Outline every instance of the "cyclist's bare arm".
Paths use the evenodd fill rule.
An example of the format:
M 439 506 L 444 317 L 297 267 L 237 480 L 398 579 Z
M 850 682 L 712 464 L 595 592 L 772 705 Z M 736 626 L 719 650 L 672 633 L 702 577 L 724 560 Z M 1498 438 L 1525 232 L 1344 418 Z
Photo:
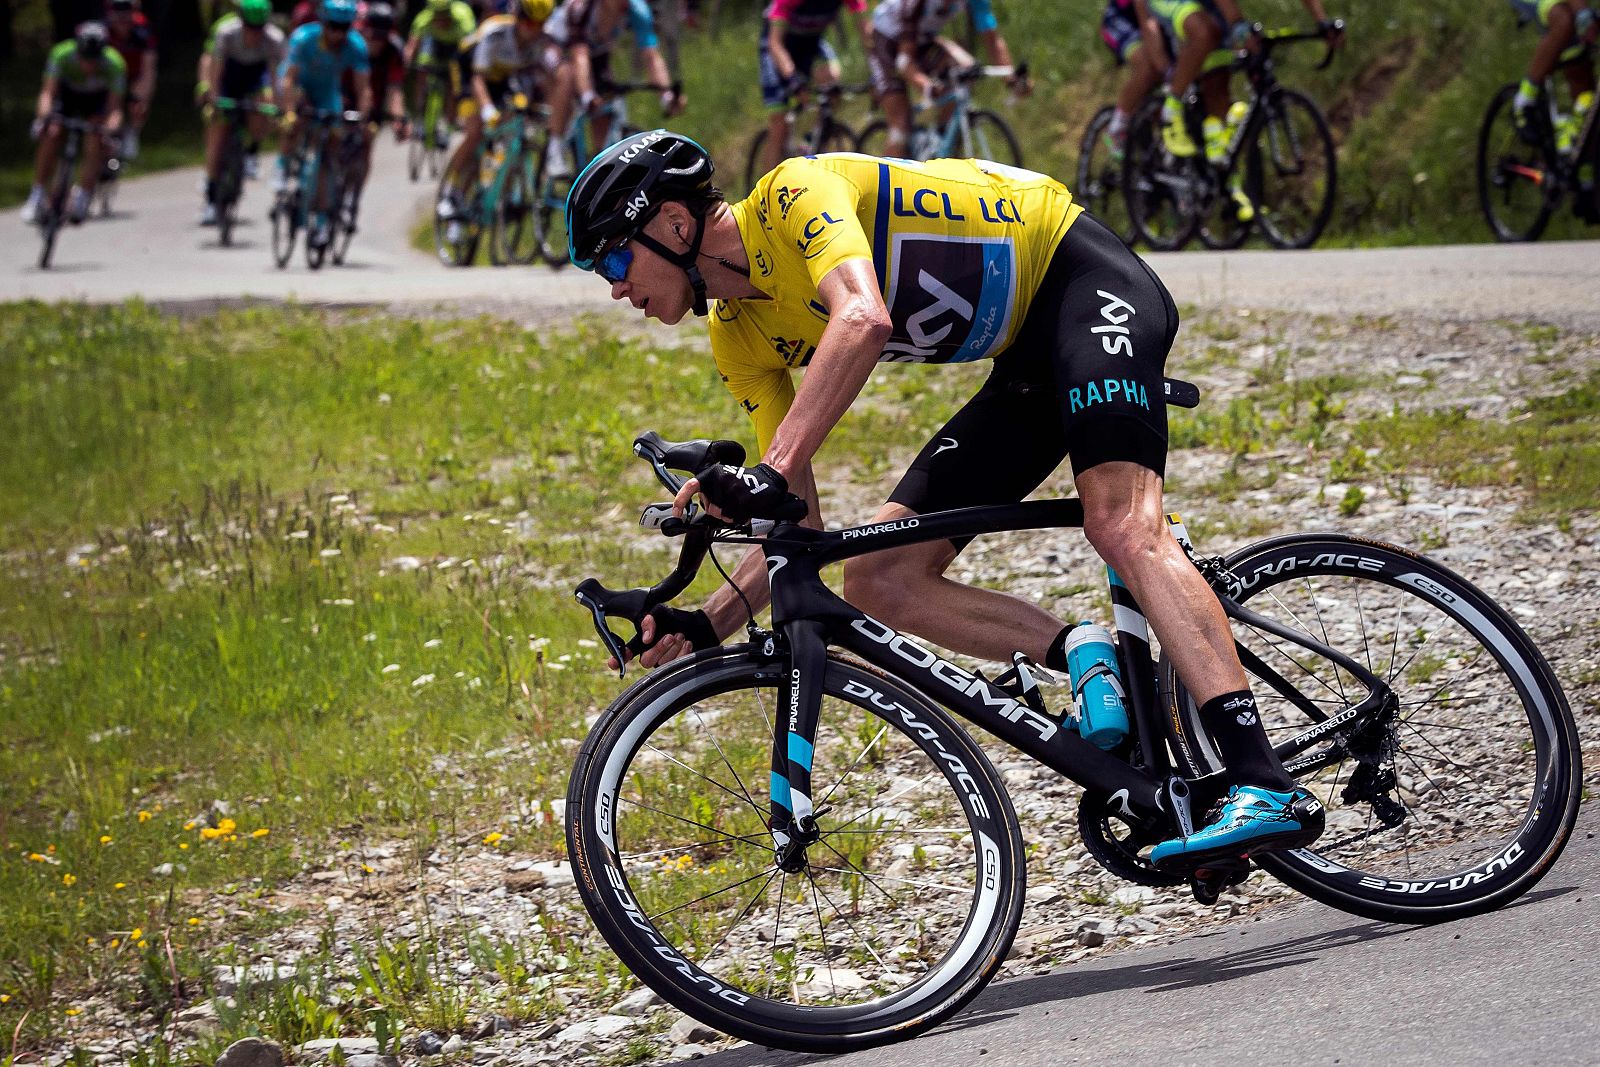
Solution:
M 488 88 L 488 84 L 482 73 L 475 70 L 472 77 L 471 87 L 474 98 L 478 105 L 480 115 L 492 112 L 495 108 Z
M 658 47 L 652 46 L 640 50 L 640 61 L 648 83 L 664 93 L 671 89 L 672 79 L 663 54 Z
M 364 115 L 370 114 L 373 109 L 373 100 L 370 73 L 363 72 L 353 74 L 353 80 L 356 88 L 357 108 Z
M 572 63 L 577 94 L 586 107 L 593 101 L 594 89 L 590 51 L 586 43 L 579 41 L 571 46 L 569 57 Z
M 104 128 L 107 133 L 114 133 L 121 129 L 124 121 L 124 93 L 112 93 L 108 98 L 108 105 L 104 124 Z
M 793 78 L 796 68 L 792 57 L 783 44 L 783 39 L 788 23 L 781 19 L 773 19 L 769 25 L 767 39 L 768 49 L 775 68 L 781 80 L 786 82 Z
M 36 119 L 45 120 L 53 110 L 54 102 L 58 94 L 58 79 L 52 75 L 46 75 L 43 81 L 36 108 Z

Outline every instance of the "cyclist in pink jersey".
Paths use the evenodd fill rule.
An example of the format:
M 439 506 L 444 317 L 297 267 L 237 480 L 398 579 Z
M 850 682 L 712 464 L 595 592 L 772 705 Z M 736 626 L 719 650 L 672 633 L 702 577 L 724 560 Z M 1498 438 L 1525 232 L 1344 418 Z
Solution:
M 758 49 L 761 93 L 769 124 L 765 168 L 770 170 L 782 160 L 788 137 L 786 112 L 794 94 L 811 81 L 823 86 L 836 83 L 840 76 L 838 57 L 824 36 L 844 7 L 856 16 L 857 29 L 865 47 L 869 42 L 869 24 L 866 18 L 866 0 L 772 0 L 766 9 Z

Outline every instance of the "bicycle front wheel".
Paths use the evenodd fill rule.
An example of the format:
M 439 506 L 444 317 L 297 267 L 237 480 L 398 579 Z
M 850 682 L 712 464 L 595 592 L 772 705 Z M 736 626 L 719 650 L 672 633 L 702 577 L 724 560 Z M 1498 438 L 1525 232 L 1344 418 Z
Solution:
M 1459 918 L 1500 907 L 1530 889 L 1558 857 L 1576 820 L 1582 783 L 1576 727 L 1561 688 L 1538 650 L 1510 616 L 1474 586 L 1437 563 L 1394 546 L 1336 535 L 1293 535 L 1248 546 L 1227 559 L 1226 591 L 1251 610 L 1348 656 L 1387 683 L 1398 702 L 1369 721 L 1339 722 L 1368 692 L 1353 674 L 1323 655 L 1242 622 L 1233 623 L 1267 733 L 1275 746 L 1318 729 L 1312 745 L 1284 764 L 1327 808 L 1327 829 L 1310 848 L 1258 856 L 1261 866 L 1305 895 L 1347 912 L 1382 921 L 1424 923 Z M 1198 718 L 1196 704 L 1164 663 L 1163 678 L 1183 739 L 1179 756 L 1198 774 L 1223 765 Z
M 1514 83 L 1503 86 L 1490 103 L 1479 133 L 1477 156 L 1477 182 L 1480 207 L 1495 238 L 1503 242 L 1533 241 L 1542 236 L 1556 205 L 1550 193 L 1552 177 L 1541 146 L 1526 142 L 1515 127 L 1513 103 L 1517 87 Z
M 1136 239 L 1121 187 L 1121 157 L 1114 155 L 1109 139 L 1114 108 L 1107 104 L 1095 114 L 1086 128 L 1079 147 L 1076 181 L 1073 191 L 1075 199 L 1131 247 Z
M 1191 159 L 1172 159 L 1170 166 L 1162 143 L 1159 102 L 1151 101 L 1141 108 L 1131 124 L 1125 151 L 1121 181 L 1132 226 L 1139 239 L 1154 251 L 1175 251 L 1192 240 L 1198 224 L 1195 207 L 1203 178 L 1196 169 L 1204 164 Z
M 1279 248 L 1300 249 L 1310 247 L 1325 230 L 1333 211 L 1337 180 L 1335 146 L 1325 117 L 1312 99 L 1293 89 L 1279 89 L 1262 100 L 1266 120 L 1258 129 L 1254 150 L 1260 153 L 1258 218 L 1266 238 Z
M 516 157 L 506 162 L 506 176 L 495 204 L 491 232 L 491 259 L 497 265 L 530 263 L 539 253 L 540 239 L 536 230 L 540 214 L 535 209 L 529 160 L 520 152 Z
M 1020 919 L 1025 873 L 1021 837 L 1009 799 L 986 757 L 951 718 L 915 691 L 855 660 L 829 655 L 811 782 L 821 838 L 792 871 L 776 867 L 769 821 L 769 776 L 775 724 L 783 715 L 788 660 L 761 659 L 749 645 L 709 651 L 645 676 L 603 714 L 577 757 L 568 797 L 568 846 L 585 906 L 620 959 L 663 998 L 706 1024 L 767 1047 L 833 1053 L 905 1039 L 937 1024 L 977 994 L 1001 965 Z
M 285 192 L 277 194 L 270 216 L 272 235 L 272 254 L 275 265 L 281 269 L 286 267 L 293 254 L 298 228 L 299 216 L 298 193 Z
M 1008 124 L 997 114 L 984 110 L 975 110 L 970 113 L 964 142 L 957 147 L 963 158 L 986 160 L 1018 167 L 1023 167 L 1023 156 L 1020 144 Z

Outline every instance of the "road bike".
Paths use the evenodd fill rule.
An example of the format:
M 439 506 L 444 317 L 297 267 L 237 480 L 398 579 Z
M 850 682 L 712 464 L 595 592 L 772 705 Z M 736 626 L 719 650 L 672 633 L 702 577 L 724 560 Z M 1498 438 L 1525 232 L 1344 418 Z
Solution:
M 1145 103 L 1131 125 L 1120 181 L 1135 234 L 1154 251 L 1180 249 L 1197 234 L 1208 248 L 1238 248 L 1257 223 L 1268 242 L 1278 248 L 1307 249 L 1318 239 L 1332 217 L 1337 185 L 1336 150 L 1327 119 L 1310 96 L 1279 84 L 1272 56 L 1278 48 L 1301 41 L 1324 41 L 1328 49 L 1315 70 L 1327 68 L 1335 53 L 1326 31 L 1345 29 L 1343 19 L 1312 32 L 1264 31 L 1257 24 L 1257 49 L 1239 53 L 1232 64 L 1246 73 L 1248 84 L 1244 115 L 1231 115 L 1226 155 L 1212 163 L 1202 151 L 1188 158 L 1172 157 L 1162 140 L 1161 100 L 1155 97 Z M 1199 105 L 1192 97 L 1183 116 L 1195 145 L 1205 145 Z M 1254 219 L 1242 219 L 1232 193 L 1237 189 L 1254 205 Z
M 1021 167 L 1023 163 L 1022 150 L 1016 136 L 1004 119 L 992 111 L 972 107 L 972 86 L 984 77 L 1026 78 L 1028 70 L 1026 62 L 1013 66 L 972 66 L 953 71 L 944 77 L 934 99 L 917 107 L 918 112 L 935 111 L 944 116 L 931 123 L 914 122 L 904 156 L 919 161 L 938 158 L 976 158 Z M 880 117 L 864 127 L 857 141 L 856 150 L 869 155 L 888 156 L 888 123 Z
M 1515 82 L 1505 85 L 1492 97 L 1480 129 L 1477 151 L 1477 185 L 1481 210 L 1496 239 L 1504 242 L 1537 240 L 1565 199 L 1570 195 L 1575 216 L 1589 224 L 1600 223 L 1600 189 L 1595 178 L 1600 166 L 1600 128 L 1596 128 L 1600 107 L 1592 105 L 1569 143 L 1563 144 L 1566 119 L 1558 113 L 1551 81 L 1547 81 L 1527 133 L 1518 130 L 1514 114 Z M 1586 49 L 1576 60 L 1585 61 L 1589 57 Z
M 945 708 L 1083 787 L 1076 825 L 1087 852 L 1114 875 L 1145 885 L 1187 884 L 1201 903 L 1247 876 L 1250 860 L 1185 871 L 1153 867 L 1145 849 L 1200 825 L 1229 785 L 1193 700 L 1166 657 L 1155 654 L 1139 603 L 1108 568 L 1119 672 L 1130 728 L 1108 751 L 1084 739 L 1072 715 L 1049 709 L 1026 658 L 992 681 L 856 609 L 822 583 L 821 568 L 869 552 L 949 538 L 1084 524 L 1079 500 L 1049 500 L 939 512 L 826 532 L 782 522 L 726 526 L 697 511 L 675 519 L 670 503 L 647 507 L 641 524 L 683 540 L 676 568 L 656 586 L 616 592 L 589 578 L 575 592 L 612 656 L 640 646 L 613 633 L 607 618 L 638 620 L 687 589 L 708 556 L 720 545 L 761 547 L 773 598 L 772 628 L 747 623 L 748 640 L 682 657 L 639 678 L 598 717 L 576 757 L 567 796 L 567 845 L 582 902 L 621 961 L 669 1003 L 711 1026 L 763 1046 L 833 1053 L 910 1038 L 947 1018 L 984 988 L 1005 959 L 1024 907 L 1025 848 L 1012 803 L 990 759 Z M 1582 791 L 1578 735 L 1562 689 L 1542 655 L 1509 614 L 1467 580 L 1434 561 L 1395 545 L 1330 532 L 1276 536 L 1220 557 L 1200 557 L 1175 515 L 1168 526 L 1223 605 L 1278 758 L 1327 810 L 1324 835 L 1302 848 L 1257 854 L 1254 862 L 1304 895 L 1363 918 L 1400 923 L 1435 923 L 1501 907 L 1524 893 L 1550 869 L 1572 831 Z M 743 463 L 737 442 L 669 442 L 647 432 L 633 446 L 670 493 L 711 463 Z M 1198 391 L 1169 380 L 1169 403 L 1193 407 Z
M 220 244 L 225 247 L 230 246 L 246 175 L 246 146 L 249 140 L 248 125 L 252 114 L 274 117 L 280 113 L 276 106 L 262 101 L 218 98 L 211 104 L 224 118 L 227 125 L 212 198 Z
M 52 114 L 47 121 L 62 128 L 65 134 L 57 159 L 53 176 L 46 186 L 46 193 L 36 218 L 42 242 L 38 264 L 41 269 L 49 269 L 60 228 L 69 221 L 70 194 L 83 152 L 84 137 L 91 135 L 100 136 L 103 130 L 101 123 Z
M 364 136 L 364 118 L 359 111 L 317 111 L 302 117 L 304 132 L 289 165 L 286 186 L 276 194 L 269 216 L 272 227 L 272 248 L 275 265 L 283 269 L 291 259 L 300 231 L 306 231 L 305 251 L 307 264 L 313 271 L 321 268 L 330 250 L 337 245 L 344 222 L 342 208 L 346 194 L 345 169 L 350 158 L 350 143 Z M 341 151 L 328 151 L 335 129 L 342 128 Z
M 856 149 L 858 138 L 856 131 L 835 116 L 840 98 L 865 94 L 871 87 L 864 85 L 846 86 L 832 84 L 794 92 L 791 96 L 785 119 L 785 143 L 781 158 L 830 152 L 848 152 Z M 746 173 L 746 188 L 753 188 L 757 180 L 768 171 L 766 148 L 770 130 L 764 127 L 753 139 L 748 154 Z M 795 131 L 814 94 L 816 104 L 815 120 L 804 135 L 796 140 Z
M 106 157 L 102 164 L 100 177 L 96 185 L 94 200 L 98 217 L 107 218 L 112 217 L 116 197 L 120 187 L 120 180 L 128 166 L 129 160 L 123 155 L 123 143 L 132 131 L 124 125 L 115 135 L 106 136 Z
M 527 92 L 516 91 L 500 121 L 492 129 L 486 129 L 469 168 L 474 179 L 466 190 L 461 188 L 458 176 L 447 175 L 441 180 L 440 198 L 454 197 L 461 205 L 452 217 L 435 216 L 435 238 L 439 256 L 447 265 L 467 266 L 473 263 L 484 232 L 489 234 L 488 256 L 492 265 L 530 264 L 539 257 L 543 244 L 541 228 L 545 219 L 535 195 L 539 162 L 543 156 L 540 135 L 548 123 L 547 112 L 534 106 Z
M 412 182 L 419 181 L 425 169 L 430 180 L 438 178 L 445 159 L 450 137 L 450 117 L 445 113 L 451 87 L 450 67 L 433 64 L 416 64 L 411 69 L 422 81 L 422 92 L 412 94 L 412 105 L 408 110 L 413 137 L 408 148 L 408 174 Z
M 659 87 L 643 83 L 607 82 L 596 86 L 597 101 L 595 109 L 587 115 L 580 111 L 574 115 L 563 137 L 572 174 L 552 175 L 549 165 L 549 137 L 539 157 L 536 180 L 541 258 L 554 269 L 569 263 L 565 217 L 566 200 L 574 177 L 593 157 L 598 150 L 641 132 L 629 119 L 626 107 L 626 96 L 639 92 L 660 93 Z M 591 144 L 590 124 L 598 120 L 608 126 L 608 138 L 605 145 Z M 682 83 L 674 83 L 668 91 L 676 98 L 682 94 Z

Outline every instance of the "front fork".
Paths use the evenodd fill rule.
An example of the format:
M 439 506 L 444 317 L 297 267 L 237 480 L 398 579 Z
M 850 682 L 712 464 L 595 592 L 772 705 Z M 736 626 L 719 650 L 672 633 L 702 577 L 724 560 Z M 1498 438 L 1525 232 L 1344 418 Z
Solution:
M 770 786 L 771 810 L 770 827 L 775 844 L 777 865 L 784 870 L 797 873 L 806 863 L 806 849 L 818 839 L 815 801 L 812 795 L 811 775 L 815 740 L 820 714 L 827 659 L 822 623 L 805 619 L 788 623 L 782 627 L 787 646 L 787 671 L 779 687 L 780 705 L 773 719 L 773 741 Z

